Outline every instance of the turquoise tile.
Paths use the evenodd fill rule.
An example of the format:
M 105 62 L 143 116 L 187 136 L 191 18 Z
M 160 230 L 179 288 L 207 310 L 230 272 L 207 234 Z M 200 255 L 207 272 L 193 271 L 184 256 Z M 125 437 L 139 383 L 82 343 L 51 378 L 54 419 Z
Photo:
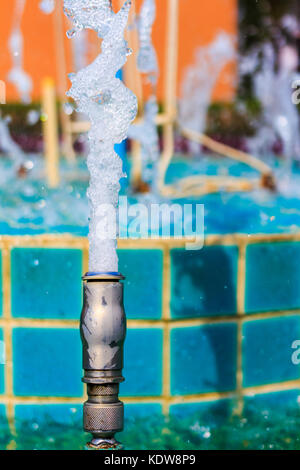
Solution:
M 28 450 L 36 449 L 37 450 L 43 450 L 50 449 L 54 450 L 80 448 L 80 444 L 84 445 L 87 440 L 84 436 L 82 421 L 82 406 L 77 404 L 24 404 L 15 406 L 15 426 L 17 433 L 16 441 L 17 443 L 17 449 Z
M 3 286 L 2 269 L 2 252 L 0 249 L 0 317 L 2 317 L 3 313 Z
M 180 395 L 211 392 L 217 392 L 234 390 L 236 385 L 237 327 L 235 323 L 226 323 L 222 324 L 208 325 L 196 327 L 174 328 L 171 332 L 171 391 L 172 395 Z
M 7 418 L 6 407 L 5 405 L 0 403 L 0 428 L 5 424 L 6 426 L 7 422 Z
M 162 405 L 161 405 L 157 403 L 136 403 L 132 404 L 125 404 L 124 412 L 125 418 L 125 423 L 134 421 L 135 419 L 151 417 L 155 415 L 157 416 L 162 415 Z
M 5 374 L 5 349 L 3 339 L 3 331 L 0 327 L 0 394 L 3 394 L 5 389 L 5 378 L 4 380 Z
M 254 396 L 244 398 L 245 408 L 245 412 L 252 412 L 257 413 L 258 411 L 273 410 L 277 412 L 281 412 L 291 408 L 294 409 L 295 407 L 299 408 L 300 389 L 296 389 L 294 390 L 282 391 L 262 394 L 258 394 Z
M 14 366 L 13 370 L 14 392 L 17 396 L 81 396 L 83 391 L 83 386 L 81 382 L 82 372 L 81 344 L 78 329 L 66 328 L 59 329 L 53 328 L 15 328 L 13 331 L 13 356 Z
M 193 418 L 196 425 L 197 421 L 201 426 L 213 426 L 223 424 L 221 423 L 225 421 L 231 416 L 234 405 L 234 401 L 230 399 L 221 399 L 216 401 L 185 403 L 178 404 L 170 406 L 170 414 L 180 420 L 188 419 L 190 423 Z
M 46 426 L 50 424 L 59 424 L 65 426 L 76 426 L 80 431 L 82 426 L 82 405 L 74 404 L 49 404 L 38 405 L 40 404 L 29 405 L 24 404 L 15 406 L 15 412 L 16 426 L 17 430 L 22 431 L 25 423 L 35 429 Z
M 10 432 L 9 430 L 7 417 L 6 406 L 2 404 L 0 404 L 0 450 L 5 450 L 7 445 L 9 442 L 11 438 Z
M 14 248 L 11 255 L 12 271 L 12 315 L 15 317 L 38 318 L 60 318 L 75 319 L 79 318 L 82 305 L 82 287 L 81 283 L 82 269 L 82 250 L 71 249 L 29 248 Z
M 217 316 L 231 314 L 235 314 L 237 309 L 236 300 L 238 248 L 234 246 L 210 246 L 198 251 L 189 251 L 181 249 L 175 249 L 171 250 L 171 314 L 173 318 L 182 318 L 208 316 Z
M 139 404 L 136 403 L 132 404 L 125 404 L 124 415 L 124 431 L 116 435 L 117 439 L 123 444 L 125 449 L 128 450 L 144 449 L 149 448 L 149 443 L 147 444 L 147 436 L 154 434 L 155 436 L 155 429 L 160 430 L 164 427 L 165 424 L 162 412 L 162 408 L 160 404 L 154 403 L 141 403 Z M 159 430 L 157 437 L 159 438 Z
M 294 351 L 291 346 L 294 340 L 300 339 L 300 317 L 291 316 L 271 319 L 248 321 L 243 326 L 243 384 L 245 387 L 285 381 L 300 378 L 300 367 L 292 364 L 292 355 Z
M 268 243 L 248 245 L 246 252 L 246 280 L 245 309 L 247 313 L 286 309 L 300 308 L 300 242 L 289 242 L 287 243 Z
M 156 396 L 162 394 L 162 330 L 157 328 L 128 329 L 124 352 L 124 376 L 126 380 L 120 387 L 120 393 L 124 396 Z
M 124 297 L 125 308 L 127 317 L 133 319 L 157 319 L 161 318 L 162 312 L 162 280 L 163 258 L 162 250 L 153 250 L 149 249 L 135 250 L 118 250 L 119 260 L 119 270 L 126 278 L 125 282 Z

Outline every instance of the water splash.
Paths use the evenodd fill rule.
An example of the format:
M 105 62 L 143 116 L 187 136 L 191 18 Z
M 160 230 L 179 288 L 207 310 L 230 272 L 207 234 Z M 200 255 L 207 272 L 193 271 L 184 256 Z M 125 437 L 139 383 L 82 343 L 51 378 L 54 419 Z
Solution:
M 72 83 L 68 95 L 76 101 L 78 111 L 86 114 L 92 124 L 88 135 L 90 150 L 87 161 L 90 174 L 90 185 L 88 191 L 90 210 L 89 239 L 90 246 L 89 267 L 90 271 L 118 271 L 118 259 L 116 251 L 117 243 L 115 237 L 110 238 L 103 235 L 114 216 L 110 213 L 110 222 L 107 216 L 103 214 L 103 208 L 108 204 L 112 213 L 117 209 L 120 186 L 119 182 L 123 175 L 121 160 L 114 150 L 114 145 L 123 141 L 127 136 L 128 129 L 137 112 L 137 101 L 134 95 L 116 76 L 117 72 L 123 67 L 126 62 L 129 52 L 127 43 L 124 38 L 124 33 L 132 1 L 126 0 L 122 8 L 116 15 L 113 11 L 110 0 L 90 0 L 88 6 L 85 0 L 64 0 L 65 13 L 73 22 L 74 26 L 71 35 L 83 29 L 94 29 L 102 40 L 102 52 L 93 62 L 76 73 L 69 76 Z
M 76 167 L 71 166 L 63 159 L 60 164 L 61 185 L 54 190 L 48 188 L 45 179 L 44 159 L 37 155 L 28 155 L 33 166 L 26 179 L 17 179 L 7 158 L 0 158 L 0 234 L 72 233 L 75 235 L 86 236 L 88 232 L 88 204 L 86 193 L 89 178 L 85 159 L 81 157 L 76 158 Z M 205 206 L 205 230 L 207 234 L 245 233 L 249 236 L 256 233 L 298 233 L 300 229 L 300 171 L 295 164 L 289 187 L 289 193 L 271 193 L 260 190 L 243 194 L 231 193 L 206 195 L 202 201 Z M 226 159 L 220 165 L 220 159 L 205 155 L 187 161 L 184 157 L 173 159 L 168 172 L 167 182 L 171 183 L 177 180 L 179 174 L 184 176 L 212 174 L 213 175 L 224 174 L 224 168 L 229 176 L 239 176 L 251 179 L 258 175 L 255 171 L 242 164 Z M 153 202 L 153 194 L 140 194 L 134 198 L 126 193 L 128 197 L 128 204 L 143 204 L 149 211 Z M 130 233 L 124 218 L 119 225 L 123 233 Z M 276 169 L 278 162 L 273 161 L 275 174 L 278 178 L 281 190 L 281 181 Z M 190 198 L 179 201 L 181 206 L 192 203 Z M 161 220 L 159 226 L 160 231 L 169 223 Z M 154 203 L 166 203 L 165 199 L 157 199 Z M 185 218 L 188 226 L 191 219 Z M 145 235 L 141 231 L 140 238 Z M 128 222 L 133 220 L 129 217 Z
M 14 164 L 14 169 L 19 168 L 25 161 L 25 155 L 22 150 L 15 141 L 11 138 L 9 127 L 10 119 L 9 117 L 3 118 L 0 115 L 0 145 L 2 152 L 6 154 L 10 157 Z
M 188 67 L 185 71 L 181 87 L 181 98 L 179 102 L 179 118 L 182 126 L 196 132 L 201 133 L 205 133 L 207 111 L 212 99 L 212 94 L 220 74 L 225 65 L 235 57 L 235 52 L 233 39 L 227 32 L 220 32 L 210 44 L 200 47 L 196 50 L 194 63 Z M 192 142 L 189 145 L 191 153 L 199 153 L 199 145 Z
M 283 153 L 286 158 L 287 166 L 290 169 L 293 159 L 300 160 L 300 134 L 299 136 L 300 122 L 299 115 L 296 107 L 293 103 L 291 98 L 292 90 L 292 83 L 295 77 L 295 73 L 292 66 L 289 64 L 288 49 L 283 48 L 279 63 L 279 70 L 276 70 L 276 64 L 275 53 L 272 45 L 268 43 L 264 45 L 262 52 L 263 61 L 261 70 L 254 77 L 254 92 L 256 97 L 260 102 L 262 106 L 262 116 L 256 136 L 248 141 L 251 151 L 259 155 L 263 155 L 269 152 L 279 138 L 283 146 Z M 257 55 L 254 51 L 254 65 Z
M 145 105 L 144 118 L 142 122 L 131 126 L 128 134 L 130 138 L 141 143 L 142 157 L 142 170 L 143 180 L 147 182 L 152 182 L 152 190 L 155 190 L 157 178 L 157 164 L 159 153 L 159 142 L 156 121 L 156 117 L 158 113 L 158 104 L 155 96 L 151 96 L 148 100 Z
M 17 89 L 21 99 L 25 103 L 31 102 L 32 82 L 32 78 L 23 70 L 23 36 L 21 30 L 21 23 L 26 4 L 26 0 L 16 0 L 12 32 L 8 43 L 13 65 L 8 75 L 8 79 Z
M 53 13 L 53 12 L 55 8 L 55 0 L 41 0 L 39 6 L 40 10 L 45 14 L 49 14 Z
M 137 141 L 141 144 L 142 170 L 143 180 L 147 182 L 152 182 L 152 190 L 156 191 L 157 171 L 157 165 L 159 157 L 159 140 L 156 122 L 156 118 L 159 110 L 156 95 L 156 89 L 158 77 L 158 62 L 156 52 L 152 42 L 152 30 L 156 15 L 156 5 L 155 0 L 144 0 L 139 14 L 137 23 L 139 40 L 139 50 L 137 60 L 138 69 L 141 73 L 146 75 L 152 89 L 150 96 L 145 104 L 144 118 L 142 123 L 133 124 L 129 130 L 129 137 Z
M 158 64 L 156 52 L 154 46 L 152 42 L 152 30 L 156 17 L 156 5 L 155 0 L 144 0 L 140 12 L 137 23 L 139 36 L 139 44 L 140 46 L 137 59 L 138 68 L 141 73 L 146 74 L 156 83 L 157 82 L 158 68 Z
M 34 126 L 39 120 L 41 115 L 41 112 L 34 109 L 28 111 L 26 119 L 27 122 L 30 126 Z

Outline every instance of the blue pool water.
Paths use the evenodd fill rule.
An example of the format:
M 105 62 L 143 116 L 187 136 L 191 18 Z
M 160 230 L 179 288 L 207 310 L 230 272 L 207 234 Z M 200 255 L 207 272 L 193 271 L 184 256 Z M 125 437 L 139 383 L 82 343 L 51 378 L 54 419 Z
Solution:
M 88 205 L 86 195 L 88 176 L 85 159 L 79 157 L 75 166 L 71 166 L 61 160 L 61 182 L 59 188 L 52 190 L 48 188 L 44 178 L 44 168 L 42 160 L 33 156 L 34 168 L 26 179 L 16 179 L 10 163 L 5 158 L 0 159 L 0 234 L 71 233 L 84 236 L 88 233 Z M 266 190 L 259 190 L 249 193 L 220 193 L 207 195 L 202 197 L 176 200 L 177 204 L 202 203 L 205 209 L 205 234 L 245 233 L 289 233 L 298 232 L 300 224 L 300 168 L 295 166 L 291 178 L 287 180 L 282 164 L 274 162 L 274 169 L 280 188 L 279 192 L 272 193 Z M 242 176 L 252 178 L 257 177 L 256 172 L 245 165 L 220 158 L 203 156 L 191 159 L 178 156 L 173 161 L 167 172 L 167 183 L 171 183 L 182 177 L 197 174 Z M 123 178 L 121 194 L 128 195 L 128 203 L 143 202 L 151 203 L 151 199 L 130 194 L 128 179 Z M 130 174 L 130 166 L 127 162 L 125 170 Z
M 238 246 L 209 246 L 195 254 L 178 249 L 170 251 L 170 316 L 183 322 L 181 327 L 170 328 L 170 353 L 177 361 L 170 361 L 170 396 L 235 390 L 237 359 L 237 284 Z M 13 372 L 14 395 L 27 398 L 16 405 L 14 426 L 8 427 L 5 404 L 0 404 L 0 449 L 83 449 L 88 437 L 82 431 L 80 347 L 78 331 L 66 323 L 65 328 L 49 327 L 45 324 L 12 328 Z M 254 395 L 248 393 L 244 399 L 244 410 L 240 416 L 233 413 L 237 405 L 235 397 L 193 403 L 183 400 L 170 406 L 170 416 L 162 416 L 161 403 L 130 402 L 125 407 L 125 431 L 118 437 L 128 449 L 300 449 L 299 430 L 300 425 L 299 389 Z M 299 308 L 299 242 L 273 243 L 249 245 L 246 250 L 245 313 L 272 312 L 272 318 L 245 321 L 240 333 L 243 337 L 242 363 L 243 367 L 243 387 L 277 383 L 299 379 L 299 370 L 292 364 L 290 346 L 299 333 L 299 317 L 294 315 L 275 318 L 277 312 Z M 43 175 L 43 161 L 34 156 L 34 169 L 26 180 L 16 179 L 8 162 L 0 158 L 0 234 L 72 233 L 78 235 L 87 235 L 88 209 L 86 194 L 88 175 L 84 159 L 79 159 L 73 167 L 61 161 L 61 185 L 55 190 L 48 190 Z M 11 312 L 14 323 L 21 317 L 29 323 L 33 320 L 58 319 L 64 321 L 78 318 L 81 306 L 82 252 L 77 249 L 61 250 L 58 257 L 55 249 L 13 247 L 11 254 Z M 241 194 L 212 194 L 202 198 L 177 201 L 181 204 L 200 201 L 205 207 L 205 233 L 292 233 L 300 230 L 299 169 L 295 166 L 291 179 L 287 181 L 281 164 L 273 166 L 279 182 L 279 192 L 273 193 L 263 190 Z M 129 319 L 160 320 L 162 315 L 163 268 L 165 257 L 163 250 L 149 249 L 142 254 L 137 250 L 119 250 L 120 264 L 126 276 L 126 311 Z M 129 328 L 126 344 L 125 397 L 161 397 L 162 390 L 163 332 L 156 326 L 142 329 Z M 212 157 L 203 157 L 191 160 L 177 157 L 168 170 L 167 182 L 196 173 L 216 174 L 255 177 L 256 173 L 243 165 Z M 29 398 L 50 396 L 79 398 L 73 403 L 55 404 L 30 403 Z M 128 195 L 129 202 L 159 202 L 144 195 L 137 198 L 130 193 L 126 179 L 122 183 L 122 195 Z M 185 320 L 214 316 L 213 325 L 184 326 Z M 4 366 L 0 367 L 0 395 L 5 393 Z M 60 352 L 64 345 L 73 351 L 72 358 Z M 205 356 L 205 363 L 195 375 L 195 367 Z M 60 294 L 61 281 L 66 285 L 64 300 Z M 222 315 L 233 315 L 232 321 L 223 323 Z M 136 363 L 136 347 L 142 352 Z M 69 372 L 57 375 L 58 369 Z M 69 267 L 64 273 L 60 266 Z
M 126 450 L 296 450 L 300 449 L 299 427 L 300 423 L 299 407 L 280 407 L 276 399 L 276 403 L 262 404 L 254 406 L 249 402 L 241 416 L 233 415 L 227 407 L 220 403 L 207 411 L 199 409 L 197 413 L 188 417 L 173 414 L 169 417 L 165 417 L 158 413 L 154 413 L 147 417 L 130 413 L 125 418 L 125 430 L 117 435 Z M 82 431 L 80 408 L 64 406 L 59 415 L 51 413 L 42 415 L 37 410 L 36 417 L 32 419 L 22 419 L 16 422 L 16 434 L 11 434 L 5 421 L 0 415 L 0 449 L 34 450 L 83 450 L 87 441 L 91 437 Z

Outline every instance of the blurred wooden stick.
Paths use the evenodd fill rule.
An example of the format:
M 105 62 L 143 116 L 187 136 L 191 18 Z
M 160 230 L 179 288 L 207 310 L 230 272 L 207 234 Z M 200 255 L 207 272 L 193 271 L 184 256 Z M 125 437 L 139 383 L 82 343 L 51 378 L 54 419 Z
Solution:
M 64 111 L 64 106 L 67 102 L 66 92 L 68 88 L 66 64 L 65 43 L 65 33 L 63 11 L 63 0 L 56 0 L 55 7 L 53 15 L 55 48 L 58 83 L 58 96 L 60 100 L 60 119 L 62 128 L 63 140 L 63 153 L 70 162 L 74 162 L 75 158 L 75 153 L 73 147 L 72 130 L 70 125 L 71 123 L 71 117 Z
M 133 52 L 125 64 L 123 71 L 126 84 L 136 96 L 138 101 L 138 117 L 143 116 L 144 103 L 143 88 L 141 75 L 137 66 L 137 55 L 139 48 L 139 43 L 138 32 L 134 25 L 137 19 L 136 14 L 136 2 L 133 0 L 129 16 L 128 26 L 125 33 L 125 37 L 128 42 L 128 46 Z M 138 188 L 142 185 L 142 168 L 141 145 L 139 141 L 131 141 L 131 148 L 132 168 L 130 180 L 133 187 Z M 124 3 L 124 0 L 119 0 L 119 6 L 122 7 Z
M 158 188 L 162 188 L 164 185 L 164 180 L 166 172 L 174 153 L 174 126 L 177 114 L 177 86 L 178 64 L 179 27 L 179 5 L 178 0 L 168 0 L 167 13 L 167 28 L 165 58 L 165 80 L 164 103 L 164 112 L 167 117 L 166 121 L 163 126 L 163 150 L 160 162 Z
M 54 81 L 50 78 L 44 78 L 42 85 L 42 99 L 43 117 L 44 115 L 43 123 L 44 145 L 45 162 L 46 170 L 46 175 L 49 187 L 54 188 L 58 186 L 59 182 L 59 156 L 58 133 L 58 124 L 56 106 L 56 97 Z
M 203 145 L 216 153 L 227 157 L 240 162 L 244 163 L 260 172 L 260 173 L 265 175 L 272 174 L 272 171 L 270 167 L 259 159 L 245 152 L 241 151 L 222 143 L 218 142 L 204 134 L 199 133 L 185 128 L 184 127 L 180 127 L 181 132 L 183 136 L 195 142 Z

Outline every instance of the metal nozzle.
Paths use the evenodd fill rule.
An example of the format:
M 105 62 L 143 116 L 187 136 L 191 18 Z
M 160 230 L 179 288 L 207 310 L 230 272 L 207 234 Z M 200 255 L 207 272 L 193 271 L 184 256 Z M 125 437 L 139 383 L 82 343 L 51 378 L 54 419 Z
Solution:
M 118 444 L 114 437 L 115 433 L 123 430 L 124 405 L 118 398 L 120 382 L 125 381 L 122 375 L 123 361 L 123 345 L 126 334 L 126 319 L 123 304 L 123 284 L 119 281 L 125 278 L 118 273 L 88 273 L 83 277 L 84 283 L 84 302 L 81 317 L 80 331 L 83 348 L 83 367 L 85 372 L 82 380 L 87 384 L 88 399 L 84 404 L 84 429 L 93 435 L 92 441 L 87 445 L 91 448 L 117 448 Z

